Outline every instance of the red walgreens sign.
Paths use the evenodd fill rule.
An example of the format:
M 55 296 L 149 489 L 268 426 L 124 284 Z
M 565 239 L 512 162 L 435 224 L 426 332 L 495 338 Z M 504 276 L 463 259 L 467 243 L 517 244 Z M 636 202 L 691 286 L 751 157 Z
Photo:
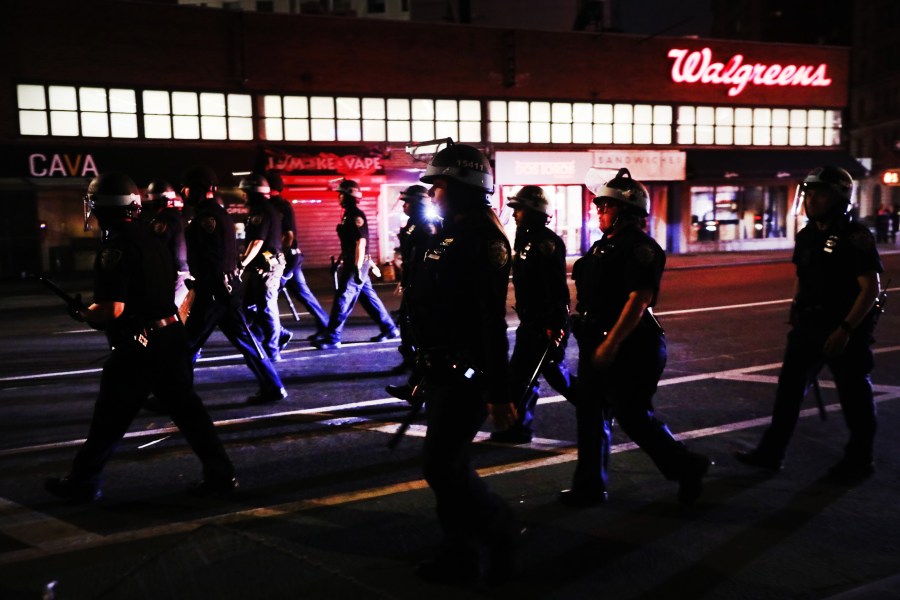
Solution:
M 668 57 L 674 59 L 670 78 L 676 83 L 729 85 L 728 96 L 737 96 L 749 85 L 823 87 L 831 85 L 832 81 L 827 75 L 827 65 L 823 63 L 816 66 L 809 65 L 745 63 L 743 55 L 735 54 L 726 63 L 713 61 L 712 49 L 707 48 L 697 51 L 678 48 L 669 49 Z

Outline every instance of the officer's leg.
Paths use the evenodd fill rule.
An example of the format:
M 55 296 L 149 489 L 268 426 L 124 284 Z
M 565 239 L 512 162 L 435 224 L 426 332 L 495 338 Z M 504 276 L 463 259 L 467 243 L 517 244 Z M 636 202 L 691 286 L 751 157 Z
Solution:
M 261 340 L 264 348 L 269 357 L 274 359 L 280 357 L 279 344 L 279 339 L 281 331 L 280 310 L 278 303 L 278 294 L 283 265 L 279 265 L 262 275 L 263 293 L 263 306 L 259 314 L 259 322 L 261 329 Z
M 277 372 L 258 342 L 250 331 L 243 314 L 236 305 L 228 305 L 219 323 L 222 332 L 233 346 L 240 351 L 246 363 L 258 380 L 263 395 L 281 395 L 283 384 Z
M 844 418 L 850 432 L 849 440 L 845 448 L 844 460 L 854 465 L 867 466 L 872 463 L 874 439 L 877 427 L 877 415 L 870 375 L 874 362 L 871 348 L 863 337 L 863 332 L 859 332 L 852 337 L 844 352 L 838 357 L 828 361 L 828 365 L 833 374 Z
M 515 427 L 528 433 L 532 433 L 532 426 L 534 418 L 534 413 L 538 399 L 538 387 L 536 383 L 531 384 L 530 379 L 541 357 L 543 350 L 532 326 L 525 324 L 520 324 L 516 331 L 515 345 L 510 360 L 509 373 L 511 400 L 515 402 L 518 415 Z
M 549 385 L 558 392 L 570 402 L 574 403 L 576 399 L 576 393 L 577 377 L 570 372 L 565 362 L 565 352 L 568 339 L 568 335 L 566 335 L 561 342 L 559 346 L 551 347 L 548 353 L 548 358 L 543 367 L 541 373 Z
M 820 335 L 813 335 L 795 328 L 789 334 L 782 367 L 778 380 L 771 423 L 763 435 L 757 449 L 758 455 L 777 461 L 783 459 L 789 442 L 798 421 L 801 404 L 808 387 L 823 365 L 822 349 L 825 339 Z
M 76 454 L 69 477 L 72 481 L 87 482 L 99 485 L 101 471 L 114 452 L 141 407 L 149 392 L 148 380 L 144 373 L 147 367 L 143 363 L 147 358 L 143 352 L 115 351 L 105 363 L 102 371 L 99 394 L 95 406 L 87 439 Z
M 577 451 L 578 458 L 573 479 L 572 490 L 580 494 L 598 496 L 606 492 L 608 479 L 608 465 L 610 453 L 611 429 L 609 410 L 607 404 L 606 377 L 591 364 L 592 356 L 597 344 L 589 343 L 580 343 L 579 364 L 578 368 L 579 378 L 578 399 L 576 403 Z
M 222 317 L 224 311 L 222 303 L 214 301 L 211 293 L 198 291 L 189 316 L 185 324 L 188 352 L 192 362 L 196 362 L 199 353 Z
M 313 317 L 316 323 L 316 332 L 319 333 L 326 329 L 328 325 L 328 315 L 320 304 L 307 283 L 301 267 L 298 265 L 292 272 L 291 278 L 286 285 L 289 291 L 293 293 L 307 309 Z
M 208 481 L 230 481 L 234 475 L 234 469 L 215 431 L 214 426 L 198 395 L 194 392 L 188 358 L 178 351 L 185 343 L 183 329 L 175 324 L 150 334 L 150 344 L 152 373 L 163 375 L 152 378 L 151 388 L 155 396 L 165 403 L 172 419 L 202 463 L 204 479 Z
M 395 337 L 399 333 L 396 325 L 374 289 L 368 276 L 365 276 L 360 291 L 360 300 L 363 307 L 367 313 L 379 326 L 381 332 L 385 334 L 389 334 Z
M 353 309 L 359 296 L 361 286 L 354 279 L 351 275 L 346 273 L 350 269 L 342 269 L 338 282 L 338 286 L 332 306 L 328 325 L 324 341 L 332 343 L 340 342 L 343 329 L 346 321 Z

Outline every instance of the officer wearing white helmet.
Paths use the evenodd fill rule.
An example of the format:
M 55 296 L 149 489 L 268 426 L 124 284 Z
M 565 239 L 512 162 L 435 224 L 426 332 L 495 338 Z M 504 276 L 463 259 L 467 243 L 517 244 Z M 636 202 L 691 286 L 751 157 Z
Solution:
M 532 380 L 536 367 L 541 366 L 540 372 L 551 386 L 563 396 L 574 401 L 573 379 L 564 361 L 568 329 L 570 295 L 567 282 L 566 265 L 566 248 L 562 239 L 547 226 L 549 203 L 541 186 L 527 185 L 509 199 L 508 206 L 513 209 L 517 227 L 514 244 L 512 275 L 515 294 L 515 309 L 520 321 L 516 334 L 515 346 L 510 361 L 510 381 L 512 398 L 517 402 L 517 421 L 511 428 L 491 433 L 491 439 L 496 442 L 517 444 L 530 442 L 533 435 L 534 419 L 538 398 L 538 383 L 536 377 Z
M 876 426 L 876 413 L 870 376 L 874 363 L 871 347 L 873 330 L 879 311 L 875 306 L 880 286 L 879 275 L 884 271 L 874 240 L 869 228 L 850 217 L 853 186 L 852 176 L 845 170 L 832 165 L 811 170 L 800 186 L 795 207 L 804 209 L 809 222 L 797 235 L 793 257 L 797 278 L 790 317 L 792 329 L 789 333 L 777 389 L 771 423 L 754 450 L 735 452 L 735 458 L 744 464 L 772 471 L 780 471 L 806 389 L 825 364 L 831 370 L 850 436 L 841 460 L 831 467 L 828 476 L 841 483 L 856 483 L 874 473 L 873 449 Z
M 95 216 L 102 230 L 102 241 L 95 260 L 93 301 L 89 306 L 70 306 L 71 317 L 106 332 L 111 352 L 103 367 L 99 391 L 87 438 L 78 451 L 66 477 L 47 479 L 46 488 L 51 494 L 71 502 L 90 502 L 101 497 L 101 473 L 131 423 L 151 393 L 161 402 L 202 463 L 203 479 L 190 490 L 199 496 L 231 492 L 236 485 L 234 469 L 194 388 L 184 329 L 178 317 L 174 301 L 175 275 L 171 256 L 165 245 L 137 220 L 141 205 L 138 188 L 128 176 L 120 173 L 104 173 L 93 179 L 85 196 L 85 219 Z
M 578 459 L 571 488 L 561 492 L 559 498 L 564 505 L 584 508 L 607 501 L 612 419 L 648 454 L 667 479 L 679 482 L 678 497 L 683 504 L 695 501 L 702 491 L 702 480 L 710 463 L 707 457 L 688 451 L 654 415 L 652 399 L 666 362 L 666 348 L 663 330 L 650 310 L 656 303 L 666 258 L 662 248 L 643 230 L 650 207 L 648 190 L 623 167 L 611 180 L 592 190 L 603 237 L 573 266 L 577 303 L 573 331 L 579 346 L 578 387 L 576 404 Z

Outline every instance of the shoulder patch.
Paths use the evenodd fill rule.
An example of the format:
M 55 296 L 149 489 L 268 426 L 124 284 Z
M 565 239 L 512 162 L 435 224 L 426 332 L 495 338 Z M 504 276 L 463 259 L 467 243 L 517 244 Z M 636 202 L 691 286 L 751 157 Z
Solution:
M 107 270 L 115 268 L 122 259 L 123 253 L 121 250 L 108 248 L 101 251 L 100 258 L 100 265 L 102 269 Z
M 554 254 L 556 250 L 556 244 L 555 240 L 551 239 L 546 239 L 541 241 L 539 245 L 539 250 L 542 255 L 549 256 Z
M 355 225 L 357 228 L 361 228 L 366 224 L 365 219 L 361 216 L 357 216 L 355 220 Z
M 165 234 L 168 228 L 168 224 L 163 221 L 158 221 L 154 220 L 152 225 L 152 229 L 155 234 L 161 236 Z
M 490 244 L 488 253 L 490 262 L 493 267 L 498 268 L 504 267 L 509 262 L 509 251 L 507 246 L 502 240 L 495 240 Z
M 258 225 L 262 224 L 264 217 L 261 215 L 253 215 L 248 219 L 248 223 L 251 225 Z
M 874 238 L 868 230 L 859 230 L 848 236 L 848 241 L 855 247 L 862 250 L 870 250 L 875 244 Z
M 217 227 L 217 223 L 216 219 L 212 216 L 207 216 L 202 218 L 199 224 L 203 231 L 209 234 L 213 233 Z
M 642 265 L 651 265 L 656 259 L 656 254 L 654 250 L 650 245 L 644 244 L 639 244 L 634 251 L 634 255 L 637 262 Z

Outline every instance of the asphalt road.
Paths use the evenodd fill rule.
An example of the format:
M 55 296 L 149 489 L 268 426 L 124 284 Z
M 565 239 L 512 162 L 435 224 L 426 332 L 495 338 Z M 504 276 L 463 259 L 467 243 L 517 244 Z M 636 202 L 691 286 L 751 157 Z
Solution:
M 102 337 L 69 320 L 52 302 L 35 305 L 27 294 L 0 302 L 0 598 L 40 598 L 49 584 L 55 598 L 722 598 L 881 598 L 900 593 L 900 515 L 896 510 L 900 479 L 900 318 L 891 303 L 879 326 L 874 380 L 880 413 L 876 476 L 855 487 L 838 487 L 821 478 L 840 456 L 846 433 L 827 371 L 820 379 L 829 419 L 821 421 L 809 400 L 782 473 L 769 479 L 732 461 L 730 451 L 752 445 L 767 422 L 787 326 L 785 322 L 793 272 L 788 263 L 694 267 L 671 262 L 657 312 L 667 331 L 670 359 L 656 399 L 658 413 L 689 446 L 715 459 L 700 503 L 687 509 L 677 503 L 674 484 L 663 479 L 648 458 L 617 430 L 609 504 L 589 511 L 558 506 L 554 495 L 568 484 L 574 465 L 574 412 L 546 386 L 537 424 L 538 439 L 529 446 L 503 447 L 481 440 L 474 449 L 475 461 L 490 484 L 512 504 L 528 529 L 519 579 L 501 588 L 435 587 L 414 578 L 413 565 L 434 551 L 439 541 L 431 494 L 420 476 L 421 420 L 394 452 L 384 447 L 407 406 L 386 396 L 383 386 L 404 379 L 389 372 L 399 360 L 395 343 L 368 343 L 376 328 L 362 313 L 351 320 L 343 348 L 325 353 L 293 342 L 278 367 L 291 395 L 286 401 L 265 407 L 246 407 L 242 400 L 255 391 L 253 377 L 221 336 L 214 337 L 196 371 L 197 386 L 238 468 L 242 487 L 230 499 L 200 502 L 184 497 L 183 486 L 199 476 L 199 465 L 167 418 L 142 411 L 106 472 L 103 501 L 89 506 L 62 505 L 41 489 L 44 478 L 64 473 L 87 428 L 105 346 Z M 900 257 L 885 253 L 888 275 L 900 282 Z M 293 325 L 301 338 L 310 332 L 308 315 Z M 386 285 L 379 290 L 390 306 L 397 304 Z

